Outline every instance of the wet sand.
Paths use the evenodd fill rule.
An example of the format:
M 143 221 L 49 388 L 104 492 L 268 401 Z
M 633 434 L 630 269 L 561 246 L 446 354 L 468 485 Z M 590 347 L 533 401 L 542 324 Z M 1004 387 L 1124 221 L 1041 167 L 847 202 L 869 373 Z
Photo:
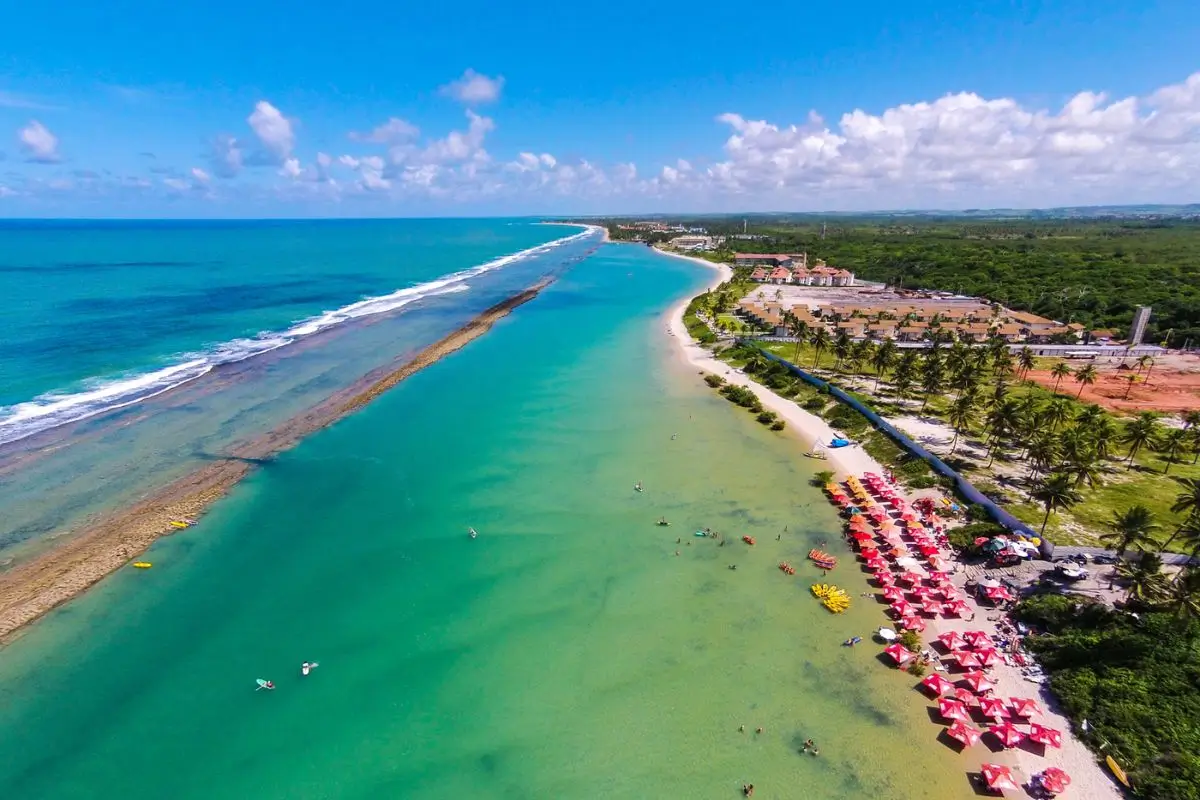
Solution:
M 23 626 L 84 591 L 140 554 L 161 536 L 178 531 L 171 521 L 196 518 L 249 474 L 254 467 L 297 444 L 300 440 L 356 411 L 407 378 L 486 333 L 501 318 L 538 295 L 555 278 L 547 278 L 485 310 L 462 327 L 418 352 L 415 357 L 374 369 L 358 381 L 266 433 L 228 449 L 223 458 L 175 480 L 136 503 L 92 520 L 52 549 L 0 575 L 0 644 L 9 641 Z

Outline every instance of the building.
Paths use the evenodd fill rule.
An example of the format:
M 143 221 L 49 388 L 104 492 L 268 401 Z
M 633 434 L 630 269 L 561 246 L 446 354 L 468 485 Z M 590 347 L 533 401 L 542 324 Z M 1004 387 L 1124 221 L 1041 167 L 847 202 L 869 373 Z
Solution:
M 790 268 L 793 264 L 792 256 L 785 254 L 769 254 L 737 253 L 734 257 L 734 262 L 735 266 L 765 266 Z
M 1131 347 L 1136 346 L 1141 344 L 1143 340 L 1146 326 L 1151 316 L 1151 306 L 1139 306 L 1135 313 L 1128 342 Z
M 688 251 L 703 250 L 708 250 L 713 248 L 713 241 L 712 237 L 701 235 L 684 235 L 673 238 L 667 243 L 672 247 L 678 250 Z

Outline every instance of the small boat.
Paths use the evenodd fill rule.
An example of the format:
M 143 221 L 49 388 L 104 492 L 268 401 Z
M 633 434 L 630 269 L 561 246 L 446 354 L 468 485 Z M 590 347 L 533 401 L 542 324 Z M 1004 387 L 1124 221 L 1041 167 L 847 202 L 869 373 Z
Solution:
M 755 539 L 747 535 L 742 536 L 742 541 L 749 545 L 755 545 Z
M 134 562 L 133 567 L 140 569 L 148 569 L 153 566 L 151 562 Z
M 704 538 L 708 536 L 707 532 L 699 530 L 694 532 L 694 536 Z
M 184 529 L 189 527 L 190 523 L 185 521 L 177 520 L 173 520 L 169 522 L 171 526 L 177 529 Z
M 819 567 L 826 570 L 835 568 L 837 564 L 837 558 L 820 550 L 814 549 L 809 551 L 808 558 L 812 561 Z
M 781 562 L 779 565 L 779 569 L 786 574 L 790 575 L 794 575 L 796 571 L 788 562 Z
M 1125 771 L 1113 758 L 1111 755 L 1105 756 L 1105 763 L 1118 781 L 1127 788 L 1132 788 L 1131 784 Z

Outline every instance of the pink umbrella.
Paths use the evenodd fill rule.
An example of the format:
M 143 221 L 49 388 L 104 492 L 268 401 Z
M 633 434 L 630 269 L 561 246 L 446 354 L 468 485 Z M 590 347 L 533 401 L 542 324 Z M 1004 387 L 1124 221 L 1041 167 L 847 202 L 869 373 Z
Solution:
M 959 687 L 953 690 L 952 696 L 960 700 L 965 704 L 969 706 L 975 704 L 978 698 L 968 689 Z
M 943 695 L 954 690 L 954 684 L 938 673 L 932 673 L 921 681 L 922 687 L 929 690 L 935 695 Z
M 977 671 L 966 673 L 962 678 L 973 691 L 978 694 L 994 689 L 995 685 L 984 673 Z
M 994 643 L 986 632 L 978 630 L 968 631 L 963 634 L 964 638 L 971 647 L 977 649 L 983 646 L 990 647 L 994 647 Z
M 952 698 L 947 698 L 943 697 L 938 700 L 938 709 L 941 716 L 947 719 L 965 721 L 970 719 L 970 714 L 966 706 L 959 700 Z
M 903 601 L 905 596 L 904 590 L 899 587 L 889 586 L 884 589 L 882 596 L 889 601 Z
M 1029 718 L 1036 714 L 1041 713 L 1041 710 L 1037 702 L 1032 699 L 1026 698 L 1009 698 L 1009 705 L 1011 712 L 1014 717 L 1025 718 Z
M 1006 722 L 1002 724 L 993 726 L 987 730 L 998 739 L 1004 747 L 1009 748 L 1017 746 L 1025 739 L 1025 734 L 1017 728 L 1012 723 Z
M 941 613 L 943 609 L 943 604 L 937 600 L 927 597 L 922 600 L 921 609 L 922 613 L 935 616 Z
M 912 631 L 923 631 L 926 627 L 925 621 L 916 616 L 906 616 L 901 619 L 899 623 L 904 629 Z
M 1057 767 L 1050 767 L 1042 772 L 1039 777 L 1039 781 L 1044 790 L 1053 795 L 1061 794 L 1070 785 L 1071 781 L 1070 776 L 1064 771 Z
M 963 650 L 954 654 L 960 668 L 965 669 L 977 669 L 982 666 L 977 654 L 971 651 Z
M 1009 768 L 1005 766 L 992 764 L 982 764 L 981 772 L 988 788 L 995 791 L 1018 790 L 1020 786 L 1013 777 Z
M 960 719 L 956 719 L 946 730 L 948 735 L 968 747 L 972 746 L 979 740 L 981 733 L 979 730 L 967 724 Z
M 939 571 L 933 571 L 928 574 L 927 578 L 930 582 L 935 584 L 947 581 L 949 577 L 946 573 Z
M 894 660 L 899 668 L 901 667 L 916 657 L 916 655 L 901 644 L 895 643 L 885 648 L 884 652 Z
M 985 648 L 977 651 L 976 653 L 982 666 L 990 667 L 1004 660 L 1001 654 L 995 648 Z
M 866 561 L 866 566 L 872 570 L 877 572 L 879 571 L 890 572 L 890 568 L 886 561 L 885 561 L 877 553 L 874 557 L 869 557 Z
M 1014 599 L 1013 595 L 1006 589 L 1001 586 L 996 587 L 988 587 L 985 591 L 985 596 L 990 600 L 994 602 L 1006 601 L 1010 601 Z
M 969 605 L 960 599 L 951 600 L 944 605 L 944 612 L 951 615 L 961 617 L 970 611 Z
M 883 570 L 879 570 L 874 572 L 873 576 L 877 583 L 882 587 L 890 587 L 894 585 L 894 579 L 890 572 L 885 569 Z
M 920 575 L 910 572 L 905 572 L 898 577 L 899 581 L 911 585 L 915 585 L 921 581 Z
M 921 585 L 917 585 L 910 588 L 908 593 L 918 598 L 923 598 L 928 596 L 932 591 L 929 587 Z
M 1048 745 L 1058 748 L 1062 748 L 1062 733 L 1058 730 L 1042 726 L 1036 723 L 1031 723 L 1028 736 L 1030 740 L 1039 744 Z
M 890 608 L 896 617 L 903 617 L 915 614 L 915 608 L 910 604 L 903 600 L 898 600 L 891 603 Z
M 1005 704 L 1000 698 L 990 697 L 984 697 L 979 702 L 979 706 L 981 714 L 986 717 L 994 718 L 998 720 L 1008 717 L 1008 711 Z
M 955 631 L 951 631 L 946 633 L 942 634 L 937 637 L 937 641 L 948 650 L 952 651 L 962 649 L 966 647 L 966 643 L 961 634 Z

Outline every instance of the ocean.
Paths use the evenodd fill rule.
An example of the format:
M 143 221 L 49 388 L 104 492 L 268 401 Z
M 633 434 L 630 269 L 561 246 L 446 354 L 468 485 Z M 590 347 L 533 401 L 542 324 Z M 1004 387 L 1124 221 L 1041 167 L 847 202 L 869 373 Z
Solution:
M 561 268 L 560 280 L 466 348 L 419 373 L 362 410 L 265 464 L 190 530 L 159 541 L 145 556 L 152 570 L 121 569 L 95 589 L 45 617 L 0 653 L 0 796 L 27 798 L 510 798 L 734 797 L 751 782 L 758 798 L 947 798 L 969 796 L 960 757 L 941 745 L 912 678 L 880 664 L 877 647 L 841 648 L 844 638 L 867 634 L 883 619 L 840 538 L 838 519 L 810 482 L 814 467 L 788 432 L 772 433 L 711 391 L 679 360 L 663 330 L 667 306 L 710 280 L 705 269 L 631 245 L 609 245 Z M 233 385 L 192 398 L 194 418 L 254 405 L 255 390 L 280 384 L 279 372 L 312 372 L 336 353 L 376 350 L 404 324 L 403 312 L 386 324 L 353 328 Z M 846 560 L 832 576 L 857 600 L 845 616 L 825 613 L 807 591 L 820 574 L 804 564 L 806 551 L 822 542 Z M 134 418 L 119 429 L 147 453 L 170 452 L 181 433 Z M 103 461 L 109 433 L 71 448 Z M 88 478 L 82 455 L 57 479 L 62 487 Z M 702 526 L 724 532 L 727 545 L 691 535 Z M 819 758 L 799 752 L 810 736 L 821 746 Z M 782 559 L 800 567 L 794 578 L 775 568 Z M 275 691 L 255 691 L 257 677 L 275 681 Z M 307 678 L 298 671 L 305 660 L 321 663 Z

